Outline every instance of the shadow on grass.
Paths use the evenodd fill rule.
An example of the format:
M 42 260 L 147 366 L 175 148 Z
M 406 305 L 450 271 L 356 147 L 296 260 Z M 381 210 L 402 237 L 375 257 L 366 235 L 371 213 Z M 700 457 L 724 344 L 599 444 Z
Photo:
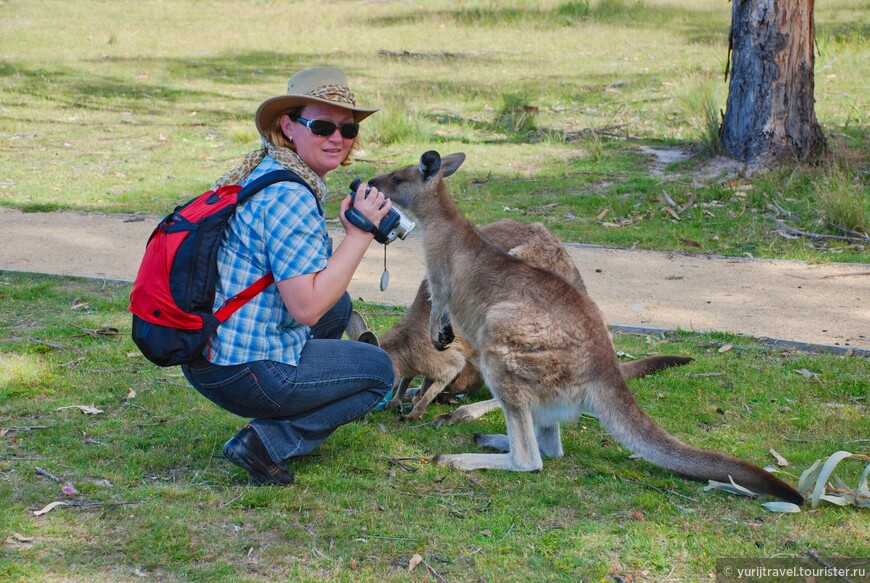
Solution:
M 461 7 L 451 10 L 434 11 L 373 18 L 369 21 L 373 26 L 382 27 L 412 25 L 431 20 L 441 22 L 451 20 L 462 25 L 482 27 L 512 26 L 544 30 L 548 28 L 581 26 L 585 23 L 598 23 L 628 25 L 640 28 L 655 28 L 672 27 L 682 30 L 693 43 L 717 44 L 722 42 L 723 34 L 727 38 L 728 21 L 713 17 L 709 11 L 688 9 L 684 7 L 647 5 L 641 0 L 600 0 L 594 3 L 587 0 L 571 0 L 547 10 L 494 6 Z
M 122 110 L 141 115 L 161 115 L 168 105 L 196 104 L 198 111 L 209 111 L 206 104 L 217 101 L 228 102 L 243 102 L 241 98 L 219 91 L 205 91 L 172 84 L 149 82 L 145 79 L 138 79 L 128 73 L 122 75 L 96 74 L 91 70 L 69 66 L 53 68 L 45 68 L 12 61 L 0 61 L 0 79 L 4 80 L 7 91 L 32 99 L 56 103 L 71 108 L 107 111 Z M 173 79 L 211 81 L 222 86 L 241 86 L 262 83 L 264 79 L 279 78 L 284 82 L 288 70 L 292 70 L 299 57 L 275 52 L 252 51 L 240 54 L 164 59 L 133 57 L 108 57 L 90 63 L 107 63 L 124 66 L 125 72 L 134 69 L 168 69 Z M 237 117 L 239 113 L 213 108 L 210 112 L 218 120 Z

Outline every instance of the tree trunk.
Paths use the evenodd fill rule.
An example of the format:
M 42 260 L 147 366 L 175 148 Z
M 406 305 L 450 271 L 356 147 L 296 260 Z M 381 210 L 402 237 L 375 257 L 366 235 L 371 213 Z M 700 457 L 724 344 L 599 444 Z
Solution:
M 731 75 L 726 110 L 721 130 L 722 147 L 726 154 L 751 165 L 763 164 L 784 159 L 803 160 L 823 152 L 826 144 L 814 111 L 814 0 L 732 0 L 733 6 L 729 48 L 731 63 Z

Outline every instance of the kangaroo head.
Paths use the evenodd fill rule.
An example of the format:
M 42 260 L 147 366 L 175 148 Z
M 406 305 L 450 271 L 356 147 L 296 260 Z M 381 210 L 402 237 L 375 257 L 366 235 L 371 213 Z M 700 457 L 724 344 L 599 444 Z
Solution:
M 381 191 L 397 205 L 422 219 L 428 207 L 436 203 L 439 195 L 446 195 L 442 179 L 453 174 L 462 164 L 466 157 L 464 153 L 451 154 L 442 158 L 437 151 L 431 150 L 423 154 L 418 165 L 404 167 L 390 173 L 377 176 L 367 182 Z

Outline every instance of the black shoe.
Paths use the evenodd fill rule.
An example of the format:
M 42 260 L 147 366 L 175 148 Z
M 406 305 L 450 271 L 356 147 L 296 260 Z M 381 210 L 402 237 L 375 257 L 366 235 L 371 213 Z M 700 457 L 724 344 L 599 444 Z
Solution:
M 247 426 L 224 445 L 223 453 L 230 462 L 247 470 L 249 474 L 249 482 L 255 485 L 278 485 L 283 486 L 292 484 L 294 480 L 294 473 L 274 463 L 268 453 L 264 444 L 252 427 Z

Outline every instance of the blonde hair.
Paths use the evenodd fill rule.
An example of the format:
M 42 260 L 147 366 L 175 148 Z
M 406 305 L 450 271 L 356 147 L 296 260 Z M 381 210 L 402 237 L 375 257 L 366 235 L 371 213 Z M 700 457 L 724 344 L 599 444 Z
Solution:
M 298 153 L 295 145 L 284 132 L 281 126 L 281 118 L 286 115 L 293 119 L 299 116 L 304 106 L 300 106 L 286 111 L 277 116 L 274 122 L 269 126 L 264 137 L 276 147 L 289 149 Z M 354 140 L 346 158 L 341 162 L 341 166 L 348 166 L 352 164 L 354 154 L 361 148 L 359 135 Z

